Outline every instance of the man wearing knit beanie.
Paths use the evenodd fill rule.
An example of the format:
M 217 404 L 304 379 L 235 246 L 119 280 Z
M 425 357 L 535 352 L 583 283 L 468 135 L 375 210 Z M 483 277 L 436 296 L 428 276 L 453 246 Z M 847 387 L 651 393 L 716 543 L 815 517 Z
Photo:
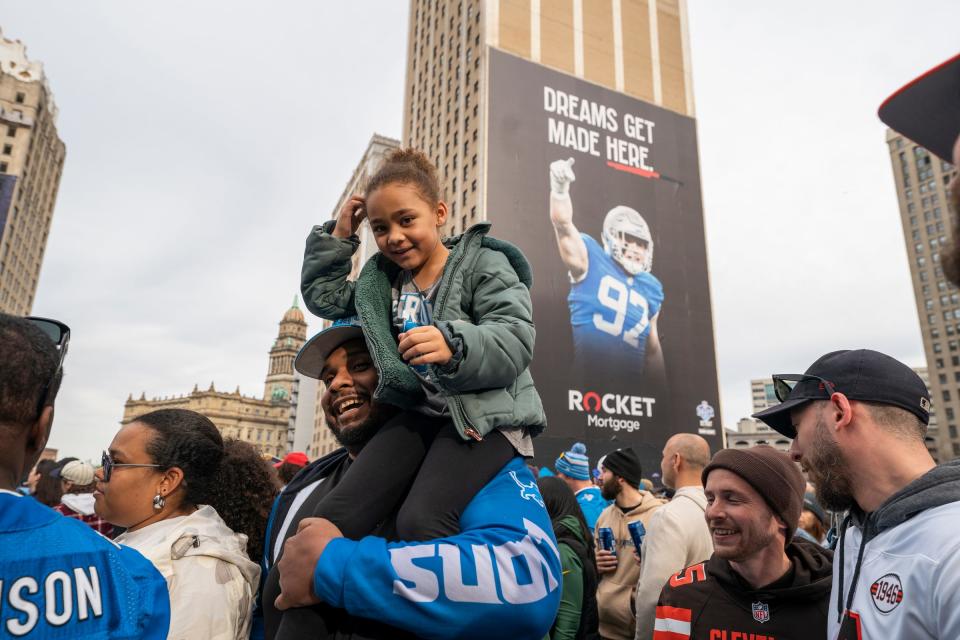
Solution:
M 761 637 L 826 639 L 826 623 L 832 579 L 832 552 L 793 537 L 802 510 L 805 484 L 799 469 L 789 456 L 770 447 L 763 445 L 744 450 L 725 449 L 717 453 L 702 473 L 708 505 L 705 514 L 716 550 L 708 561 L 689 567 L 675 575 L 663 589 L 657 609 L 655 631 L 682 631 L 690 638 L 734 637 L 735 630 L 744 637 Z M 689 617 L 694 610 L 698 615 Z
M 577 442 L 572 446 L 570 450 L 562 453 L 555 462 L 556 475 L 567 483 L 574 493 L 589 527 L 593 529 L 601 512 L 609 505 L 610 501 L 604 499 L 599 488 L 590 480 L 590 468 L 586 447 L 583 443 Z
M 634 640 L 636 624 L 633 602 L 633 592 L 641 574 L 641 567 L 634 559 L 634 547 L 629 531 L 629 524 L 638 521 L 649 528 L 651 516 L 665 503 L 647 491 L 639 489 L 641 477 L 641 466 L 637 455 L 631 448 L 622 448 L 609 453 L 601 460 L 603 497 L 615 501 L 603 511 L 597 521 L 597 530 L 608 527 L 612 532 L 614 548 L 613 553 L 600 549 L 596 551 L 597 568 L 600 579 L 597 592 L 597 600 L 600 623 L 599 632 L 601 637 L 608 640 Z

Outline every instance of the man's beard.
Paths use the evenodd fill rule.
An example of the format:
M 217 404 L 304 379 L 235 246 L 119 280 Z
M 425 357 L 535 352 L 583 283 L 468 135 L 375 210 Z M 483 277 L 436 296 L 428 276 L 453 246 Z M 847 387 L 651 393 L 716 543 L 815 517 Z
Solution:
M 608 480 L 604 481 L 601 487 L 601 491 L 602 497 L 606 500 L 615 500 L 622 490 L 622 488 L 617 480 L 616 476 L 611 476 Z
M 343 430 L 327 421 L 328 426 L 339 444 L 354 454 L 358 453 L 390 418 L 397 412 L 391 408 L 374 402 L 371 407 L 366 419 L 360 424 Z
M 814 484 L 816 496 L 821 505 L 831 511 L 842 512 L 854 505 L 852 486 L 843 454 L 838 444 L 829 433 L 823 419 L 818 417 L 813 442 L 808 455 L 804 457 L 803 464 Z

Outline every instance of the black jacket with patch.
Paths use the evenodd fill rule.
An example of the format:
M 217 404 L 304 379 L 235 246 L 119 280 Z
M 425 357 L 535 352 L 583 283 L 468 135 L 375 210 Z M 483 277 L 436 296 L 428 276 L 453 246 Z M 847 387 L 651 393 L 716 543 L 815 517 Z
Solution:
M 729 562 L 714 555 L 707 561 L 687 568 L 673 576 L 662 591 L 657 607 L 654 640 L 811 640 L 826 639 L 829 601 L 832 583 L 832 552 L 805 541 L 795 540 L 787 546 L 786 552 L 793 565 L 787 574 L 773 583 L 759 589 L 753 589 L 733 570 Z

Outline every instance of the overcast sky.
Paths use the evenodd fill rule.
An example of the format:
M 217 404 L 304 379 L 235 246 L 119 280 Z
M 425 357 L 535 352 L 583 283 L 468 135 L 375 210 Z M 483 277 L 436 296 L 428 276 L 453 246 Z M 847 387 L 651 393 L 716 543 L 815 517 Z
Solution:
M 63 454 L 94 458 L 114 435 L 128 394 L 153 396 L 189 393 L 195 383 L 259 396 L 278 322 L 298 291 L 303 239 L 312 224 L 327 219 L 373 132 L 400 138 L 406 46 L 407 2 L 99 2 L 1 1 L 3 34 L 26 42 L 31 58 L 43 61 L 59 107 L 58 129 L 67 146 L 67 159 L 33 313 L 65 320 L 74 331 L 51 444 Z M 913 76 L 954 54 L 960 7 L 955 2 L 867 3 L 688 0 L 694 81 L 724 423 L 730 426 L 750 411 L 749 379 L 777 372 L 798 371 L 832 348 L 873 347 L 918 366 L 924 359 L 884 132 L 874 113 L 884 97 Z

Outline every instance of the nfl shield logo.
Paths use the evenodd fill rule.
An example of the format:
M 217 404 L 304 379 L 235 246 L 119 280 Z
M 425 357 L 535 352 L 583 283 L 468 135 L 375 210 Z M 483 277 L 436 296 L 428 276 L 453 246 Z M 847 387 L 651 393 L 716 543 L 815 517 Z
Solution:
M 752 608 L 753 618 L 760 623 L 764 623 L 770 620 L 770 614 L 768 605 L 765 603 L 756 602 L 758 603 L 752 603 Z

